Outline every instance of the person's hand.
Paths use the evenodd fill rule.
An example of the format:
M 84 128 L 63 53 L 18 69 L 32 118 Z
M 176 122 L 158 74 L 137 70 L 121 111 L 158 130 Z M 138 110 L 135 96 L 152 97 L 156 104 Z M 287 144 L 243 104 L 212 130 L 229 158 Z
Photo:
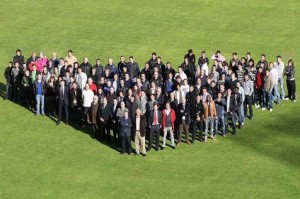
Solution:
M 104 119 L 102 118 L 99 119 L 101 120 L 99 121 L 104 122 Z

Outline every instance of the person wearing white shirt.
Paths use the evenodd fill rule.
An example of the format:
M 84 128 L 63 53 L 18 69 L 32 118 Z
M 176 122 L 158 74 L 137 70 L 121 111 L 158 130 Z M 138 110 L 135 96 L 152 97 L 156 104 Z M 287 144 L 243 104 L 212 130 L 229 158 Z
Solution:
M 280 95 L 279 91 L 278 86 L 280 86 L 281 94 L 281 99 L 285 99 L 284 83 L 283 79 L 283 75 L 284 67 L 285 67 L 284 63 L 281 59 L 281 56 L 279 55 L 277 56 L 277 60 L 278 61 L 274 62 L 274 68 L 277 69 L 278 75 L 278 81 L 277 85 L 275 89 L 277 89 L 277 93 L 276 94 L 279 100 L 276 101 L 279 103 L 280 103 Z
M 181 92 L 181 97 L 186 97 L 186 95 L 189 91 L 189 87 L 190 87 L 188 83 L 188 81 L 189 80 L 185 79 L 184 82 L 183 86 L 182 84 L 180 88 Z
M 89 88 L 89 84 L 87 84 L 86 83 L 85 88 L 82 92 L 83 107 L 84 111 L 84 118 L 87 123 L 89 121 L 88 116 L 90 109 L 92 101 L 93 103 L 94 92 Z
M 83 87 L 84 89 L 87 81 L 87 76 L 83 71 L 82 73 L 82 68 L 80 67 L 78 67 L 78 73 L 75 77 L 75 80 L 78 84 L 78 86 L 82 91 Z
M 274 81 L 273 93 L 272 91 L 273 95 L 273 100 L 274 100 L 276 96 L 277 99 L 277 103 L 280 103 L 281 99 L 280 100 L 280 96 L 278 92 L 278 71 L 275 67 L 274 69 L 274 65 L 271 61 L 269 64 L 270 70 L 270 75 L 272 79 L 273 83 Z

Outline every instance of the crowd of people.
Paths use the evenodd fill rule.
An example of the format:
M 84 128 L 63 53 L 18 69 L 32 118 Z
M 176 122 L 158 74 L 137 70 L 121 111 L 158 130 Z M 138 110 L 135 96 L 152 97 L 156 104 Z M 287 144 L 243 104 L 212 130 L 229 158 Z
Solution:
M 9 99 L 24 106 L 34 112 L 36 116 L 47 114 L 51 117 L 57 118 L 57 125 L 64 121 L 66 125 L 92 126 L 92 137 L 100 140 L 114 143 L 121 148 L 121 153 L 132 153 L 131 139 L 135 144 L 135 154 L 145 155 L 153 146 L 155 150 L 162 150 L 166 147 L 167 137 L 170 137 L 170 146 L 174 149 L 184 141 L 190 145 L 196 141 L 207 142 L 208 138 L 215 140 L 218 135 L 225 137 L 229 130 L 234 136 L 238 128 L 242 128 L 247 119 L 251 120 L 254 116 L 252 107 L 273 111 L 273 103 L 280 104 L 282 99 L 296 101 L 295 65 L 292 59 L 288 60 L 286 66 L 279 55 L 273 63 L 266 60 L 266 55 L 262 54 L 260 60 L 256 63 L 249 52 L 239 59 L 238 55 L 234 52 L 228 62 L 218 49 L 209 59 L 204 50 L 197 60 L 191 48 L 184 57 L 182 64 L 175 69 L 170 62 L 164 64 L 161 57 L 154 52 L 149 60 L 141 68 L 132 55 L 127 62 L 122 55 L 117 65 L 110 57 L 104 66 L 99 58 L 93 66 L 86 56 L 80 64 L 71 49 L 65 58 L 58 58 L 54 51 L 49 59 L 42 51 L 37 57 L 35 51 L 26 61 L 19 48 L 5 70 L 4 75 L 7 82 L 4 99 Z M 286 96 L 284 76 L 286 80 L 287 94 Z M 160 146 L 160 138 L 161 134 L 164 138 Z M 146 138 L 148 143 L 146 148 Z

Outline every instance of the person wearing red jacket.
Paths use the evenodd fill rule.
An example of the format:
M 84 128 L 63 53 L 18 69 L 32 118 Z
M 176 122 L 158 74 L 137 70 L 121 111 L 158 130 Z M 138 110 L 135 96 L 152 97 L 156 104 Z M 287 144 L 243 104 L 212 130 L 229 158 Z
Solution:
M 162 150 L 165 148 L 166 144 L 166 137 L 168 132 L 170 132 L 171 144 L 173 149 L 175 149 L 174 134 L 174 125 L 176 118 L 176 114 L 174 110 L 170 107 L 170 103 L 168 102 L 166 103 L 166 107 L 162 112 L 162 127 L 164 134 L 163 141 Z
M 256 80 L 255 84 L 257 92 L 258 103 L 256 105 L 255 103 L 255 108 L 259 108 L 262 107 L 263 103 L 263 88 L 262 90 L 263 82 L 264 74 L 262 68 L 263 67 L 259 67 L 258 69 L 258 73 L 256 75 Z

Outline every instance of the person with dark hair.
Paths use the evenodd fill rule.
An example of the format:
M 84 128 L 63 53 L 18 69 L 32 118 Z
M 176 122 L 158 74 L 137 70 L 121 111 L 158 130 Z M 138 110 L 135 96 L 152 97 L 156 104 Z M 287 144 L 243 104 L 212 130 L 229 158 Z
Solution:
M 98 58 L 96 61 L 96 65 L 95 63 L 94 68 L 96 68 L 96 74 L 98 77 L 99 79 L 102 75 L 103 77 L 104 72 L 104 68 L 101 64 L 101 60 Z
M 185 58 L 183 63 L 181 65 L 182 68 L 185 74 L 186 74 L 188 79 L 190 83 L 194 82 L 195 74 L 196 70 L 195 65 L 194 65 L 191 63 L 190 63 L 188 58 Z
M 194 54 L 192 49 L 189 49 L 187 54 L 184 56 L 184 60 L 187 59 L 188 59 L 188 62 L 192 64 L 194 67 L 195 65 L 195 54 Z
M 34 81 L 33 86 L 33 90 L 36 101 L 36 116 L 40 115 L 45 115 L 44 108 L 44 95 L 46 92 L 46 86 L 45 82 L 42 81 L 42 77 L 40 73 L 37 75 L 37 79 Z
M 232 63 L 235 62 L 236 64 L 240 63 L 240 61 L 237 56 L 237 54 L 235 51 L 233 54 L 232 52 L 232 57 L 229 62 L 229 66 L 232 67 L 233 66 Z
M 255 108 L 258 108 L 263 107 L 263 102 L 264 104 L 263 97 L 263 82 L 264 74 L 261 67 L 258 68 L 258 73 L 256 75 L 256 79 L 255 77 L 256 81 L 255 84 L 257 92 L 257 104 L 255 104 Z
M 294 63 L 292 59 L 291 58 L 288 62 L 288 64 L 285 68 L 284 73 L 285 74 L 287 78 L 286 80 L 288 92 L 288 96 L 287 99 L 294 100 L 292 101 L 296 102 L 296 89 L 295 72 L 295 68 Z
M 192 126 L 192 144 L 195 142 L 196 138 L 196 133 L 198 129 L 199 133 L 199 139 L 201 140 L 203 128 L 203 105 L 201 100 L 201 96 L 200 95 L 196 95 L 195 102 L 191 104 L 191 108 L 192 110 L 190 116 L 191 114 Z
M 109 105 L 106 97 L 103 98 L 103 103 L 100 107 L 99 105 L 99 111 L 98 111 L 100 122 L 100 135 L 101 139 L 108 141 L 106 142 L 111 142 L 111 138 L 109 126 L 109 120 L 111 117 L 110 111 L 110 107 Z
M 263 70 L 264 72 L 268 67 L 268 63 L 266 59 L 266 55 L 265 54 L 261 54 L 261 58 L 258 62 L 257 61 L 256 68 L 261 67 Z
M 68 50 L 68 53 L 65 59 L 68 63 L 69 64 L 73 66 L 74 66 L 74 63 L 77 62 L 77 58 L 73 55 L 73 51 L 72 50 Z
M 20 102 L 20 89 L 21 81 L 23 76 L 22 71 L 19 67 L 19 63 L 17 61 L 11 71 L 12 84 L 13 96 L 14 102 Z
M 141 79 L 143 76 L 144 75 L 147 80 L 150 81 L 152 77 L 153 69 L 151 69 L 149 64 L 150 63 L 146 62 L 143 69 L 141 71 Z
M 225 137 L 225 132 L 226 134 L 225 127 L 225 109 L 226 103 L 224 98 L 223 97 L 221 92 L 218 92 L 217 95 L 217 97 L 214 102 L 215 102 L 215 106 L 217 115 L 215 122 L 215 136 L 219 135 L 218 134 L 219 128 L 219 124 L 221 127 L 221 132 L 223 137 Z
M 129 59 L 129 61 L 126 66 L 127 66 L 128 70 L 130 74 L 131 79 L 132 77 L 132 82 L 134 83 L 136 82 L 136 78 L 140 75 L 140 70 L 137 62 L 135 62 L 133 56 L 130 56 Z
M 156 145 L 155 150 L 158 151 L 159 149 L 159 142 L 160 132 L 162 117 L 161 111 L 159 110 L 158 109 L 158 105 L 159 104 L 155 103 L 153 105 L 153 111 L 150 112 L 149 117 L 148 123 L 150 130 L 150 137 L 148 146 L 147 150 L 149 151 L 151 150 L 154 136 L 155 133 L 156 139 Z
M 270 112 L 274 111 L 273 110 L 273 96 L 272 92 L 274 87 L 274 83 L 270 74 L 270 70 L 268 68 L 265 72 L 265 75 L 263 81 L 263 88 L 264 104 L 262 110 L 269 109 Z
M 166 107 L 162 112 L 162 129 L 164 134 L 163 139 L 162 150 L 165 148 L 166 144 L 166 139 L 168 131 L 170 133 L 171 145 L 173 149 L 175 149 L 174 134 L 175 127 L 176 115 L 175 111 L 172 109 L 169 102 L 166 103 Z
M 20 65 L 24 65 L 22 64 L 26 62 L 25 61 L 23 54 L 22 56 L 22 51 L 19 49 L 17 49 L 16 52 L 16 54 L 13 58 L 13 63 L 14 65 L 17 61 Z
M 30 75 L 30 71 L 27 69 L 26 68 L 25 73 L 22 79 L 21 84 L 23 92 L 24 101 L 26 108 L 31 109 L 31 105 L 32 93 L 32 88 L 33 80 L 36 84 L 36 81 L 32 79 Z M 40 98 L 42 98 L 39 96 L 35 96 Z M 44 82 L 43 80 L 42 78 L 42 82 Z M 42 106 L 43 108 L 43 104 L 44 104 L 43 102 Z M 41 101 L 42 100 L 38 101 L 41 102 Z M 44 112 L 43 110 L 43 112 L 42 115 Z M 42 89 L 44 89 L 43 87 Z
M 236 102 L 235 97 L 232 93 L 231 88 L 227 89 L 227 94 L 225 98 L 226 105 L 225 106 L 225 131 L 227 134 L 229 125 L 229 120 L 231 120 L 233 132 L 232 134 L 235 135 L 236 133 Z
M 253 83 L 249 77 L 249 75 L 247 74 L 245 74 L 245 80 L 243 81 L 243 85 L 245 97 L 244 104 L 244 113 L 247 118 L 247 111 L 249 108 L 249 119 L 251 120 L 253 118 L 252 101 L 252 95 L 254 91 L 254 88 Z
M 56 123 L 56 125 L 59 125 L 62 117 L 62 112 L 64 109 L 65 118 L 65 122 L 67 126 L 68 124 L 69 106 L 69 87 L 65 85 L 65 81 L 63 80 L 62 79 L 59 83 L 59 86 L 57 90 L 58 96 L 58 119 Z
M 110 105 L 110 118 L 109 122 L 110 128 L 113 132 L 113 137 L 112 142 L 116 143 L 118 139 L 117 137 L 119 125 L 119 119 L 117 115 L 118 107 L 119 107 L 118 104 L 117 98 L 114 98 L 113 100 L 113 104 Z
M 149 67 L 151 70 L 152 70 L 157 63 L 157 57 L 156 52 L 153 52 L 152 55 L 151 59 L 148 61 Z
M 214 101 L 213 100 L 211 96 L 209 95 L 206 100 L 203 104 L 203 118 L 205 122 L 204 140 L 204 142 L 207 142 L 208 130 L 210 127 L 210 134 L 212 139 L 215 140 L 216 138 L 216 136 L 214 134 L 214 127 L 215 121 L 217 118 L 217 114 Z
M 254 63 L 254 61 L 252 57 L 250 52 L 247 52 L 246 55 L 246 64 L 249 68 L 250 62 Z
M 120 60 L 118 64 L 118 70 L 119 74 L 117 75 L 122 76 L 123 72 L 123 68 L 128 66 L 127 65 L 127 64 L 123 55 L 121 55 L 120 58 Z
M 212 55 L 211 59 L 214 60 L 220 61 L 223 62 L 225 61 L 225 57 L 222 55 L 220 50 L 217 50 L 215 54 Z
M 276 83 L 277 85 L 277 89 L 276 89 L 277 91 L 276 96 L 277 94 L 277 98 L 281 99 L 285 99 L 284 80 L 283 82 L 284 69 L 285 67 L 283 60 L 282 62 L 281 57 L 280 55 L 277 56 L 277 60 L 278 61 L 274 62 L 274 67 L 277 71 L 278 75 L 278 82 Z M 280 91 L 278 87 L 280 86 Z M 281 101 L 279 100 L 278 100 L 279 102 Z
M 90 122 L 91 123 L 93 132 L 92 131 L 91 137 L 93 138 L 97 138 L 98 136 L 99 127 L 98 124 L 98 114 L 99 104 L 99 100 L 98 96 L 94 95 L 93 97 L 93 101 L 92 101 L 89 114 Z
M 4 75 L 6 82 L 6 87 L 5 94 L 3 98 L 4 100 L 9 99 L 11 98 L 12 84 L 12 72 L 13 64 L 14 63 L 10 62 L 9 63 L 5 70 Z
M 72 87 L 70 91 L 70 100 L 71 100 L 70 104 L 72 116 L 72 119 L 75 125 L 76 123 L 77 125 L 81 123 L 81 117 L 82 99 L 82 90 L 79 88 L 77 83 L 75 82 L 73 82 L 72 85 Z
M 191 144 L 189 138 L 189 126 L 191 122 L 190 114 L 191 110 L 189 104 L 186 103 L 186 98 L 184 97 L 182 97 L 181 102 L 178 106 L 177 116 L 178 120 L 179 128 L 178 133 L 179 133 L 178 137 L 178 141 L 177 145 L 179 145 L 181 143 L 182 135 L 183 131 L 185 134 L 185 139 L 187 144 L 189 145 Z
M 120 121 L 120 125 L 121 129 L 120 130 L 120 134 L 122 138 L 122 144 L 121 154 L 124 154 L 127 150 L 128 155 L 131 155 L 132 150 L 131 143 L 131 130 L 132 124 L 131 120 L 129 116 L 128 110 L 126 110 L 123 117 L 121 117 Z

